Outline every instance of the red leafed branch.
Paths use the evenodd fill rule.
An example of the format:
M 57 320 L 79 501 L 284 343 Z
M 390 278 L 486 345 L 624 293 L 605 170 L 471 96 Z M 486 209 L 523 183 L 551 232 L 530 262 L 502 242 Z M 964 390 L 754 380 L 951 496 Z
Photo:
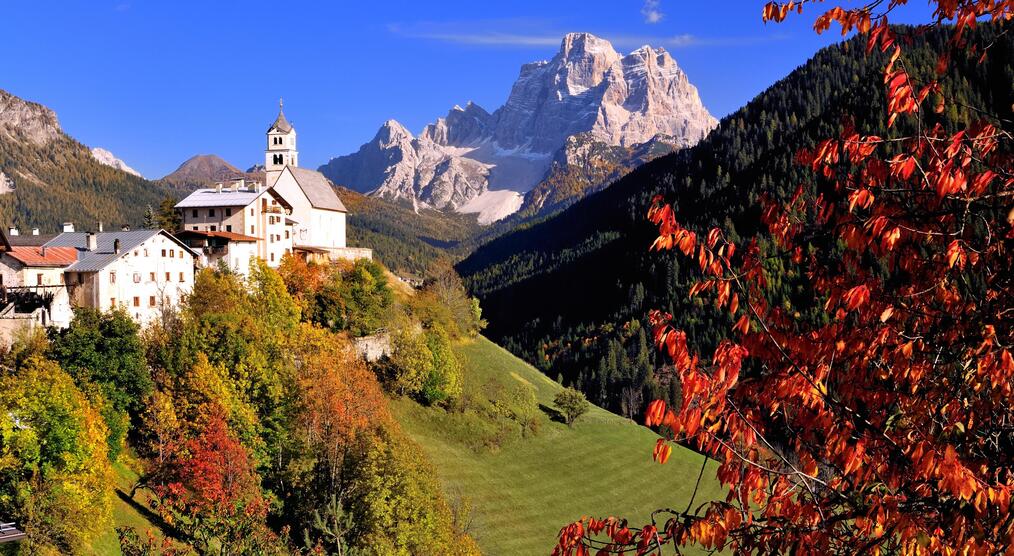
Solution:
M 1011 274 L 1014 240 L 1014 176 L 1010 122 L 1000 122 L 985 110 L 961 129 L 946 129 L 928 117 L 949 102 L 937 81 L 920 81 L 906 69 L 905 42 L 888 23 L 889 15 L 906 0 L 877 0 L 857 8 L 826 8 L 814 22 L 818 34 L 834 24 L 867 37 L 867 49 L 888 55 L 883 77 L 889 130 L 906 118 L 916 133 L 886 137 L 865 135 L 846 122 L 841 133 L 800 152 L 796 161 L 810 170 L 812 179 L 789 199 L 763 198 L 763 221 L 776 246 L 764 254 L 755 242 L 736 246 L 721 230 L 695 231 L 682 226 L 673 207 L 657 196 L 647 214 L 660 233 L 651 248 L 677 251 L 699 265 L 700 279 L 689 288 L 689 296 L 705 296 L 733 316 L 733 329 L 710 356 L 693 352 L 671 315 L 656 311 L 649 316 L 656 345 L 669 358 L 681 388 L 681 406 L 668 408 L 661 400 L 650 403 L 644 423 L 660 432 L 653 459 L 665 464 L 675 442 L 686 443 L 718 461 L 718 479 L 730 488 L 727 499 L 656 515 L 651 523 L 636 528 L 617 518 L 580 520 L 563 528 L 554 555 L 661 553 L 662 546 L 696 545 L 745 553 L 1002 553 L 1014 546 L 1014 402 L 1014 285 Z M 803 276 L 825 308 L 826 321 L 805 325 L 765 299 L 767 257 L 780 257 Z M 966 29 L 990 19 L 1003 33 L 1014 14 L 1014 0 L 935 0 L 934 25 L 952 23 L 951 50 L 968 52 Z M 779 22 L 817 2 L 769 2 L 762 11 L 765 21 Z M 943 74 L 952 54 L 942 53 L 937 73 Z

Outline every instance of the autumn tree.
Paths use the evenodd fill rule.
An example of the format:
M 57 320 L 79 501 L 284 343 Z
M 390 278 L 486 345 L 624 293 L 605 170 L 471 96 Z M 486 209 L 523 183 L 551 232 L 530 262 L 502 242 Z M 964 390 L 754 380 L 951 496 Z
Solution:
M 813 25 L 818 33 L 834 24 L 862 36 L 869 56 L 884 56 L 885 134 L 864 133 L 846 118 L 838 133 L 799 153 L 797 160 L 810 176 L 788 199 L 772 194 L 763 200 L 763 221 L 773 242 L 737 241 L 728 229 L 694 230 L 683 227 L 673 206 L 657 198 L 647 214 L 660 231 L 653 249 L 678 251 L 700 266 L 701 278 L 689 288 L 689 296 L 704 296 L 732 317 L 732 333 L 710 354 L 695 353 L 675 316 L 656 311 L 650 315 L 655 342 L 671 361 L 682 394 L 678 407 L 652 401 L 644 420 L 661 433 L 653 454 L 665 464 L 676 442 L 690 445 L 719 461 L 717 478 L 731 489 L 725 501 L 681 500 L 677 510 L 658 511 L 652 522 L 636 529 L 620 518 L 586 518 L 563 528 L 555 554 L 661 553 L 663 545 L 697 545 L 743 553 L 814 553 L 994 554 L 1009 551 L 1014 541 L 1010 499 L 1014 488 L 1012 419 L 1014 316 L 1010 247 L 1014 234 L 1014 173 L 1012 169 L 1010 83 L 992 106 L 955 106 L 952 69 L 1011 59 L 1009 51 L 994 52 L 995 39 L 979 44 L 969 40 L 973 28 L 992 20 L 993 38 L 1008 33 L 1014 1 L 933 0 L 934 22 L 916 29 L 888 26 L 889 17 L 905 0 L 823 10 Z M 770 297 L 771 268 L 780 267 L 802 280 L 824 312 L 821 318 L 804 319 Z M 950 39 L 939 53 L 935 71 L 920 72 L 906 49 L 922 35 L 949 22 Z M 795 1 L 765 5 L 764 20 L 779 22 L 812 3 Z
M 109 430 L 109 455 L 114 461 L 121 449 L 128 430 L 128 416 L 136 416 L 144 400 L 151 391 L 153 384 L 145 359 L 145 351 L 139 335 L 139 327 L 123 309 L 114 309 L 105 313 L 91 308 L 77 308 L 69 328 L 52 332 L 50 354 L 75 380 L 87 394 L 96 386 L 102 401 L 97 403 Z
M 262 496 L 259 479 L 251 461 L 249 452 L 232 433 L 222 416 L 215 416 L 209 420 L 200 434 L 188 442 L 172 464 L 171 481 L 154 489 L 158 497 L 157 508 L 166 520 L 185 531 L 203 553 L 263 553 L 280 551 L 278 539 L 267 527 L 264 521 L 268 510 L 268 503 Z
M 21 544 L 28 554 L 78 554 L 91 552 L 92 543 L 110 522 L 112 473 L 107 454 L 107 431 L 103 419 L 70 377 L 55 363 L 37 353 L 28 356 L 14 368 L 4 367 L 0 374 L 0 512 L 6 520 L 16 520 L 28 536 Z

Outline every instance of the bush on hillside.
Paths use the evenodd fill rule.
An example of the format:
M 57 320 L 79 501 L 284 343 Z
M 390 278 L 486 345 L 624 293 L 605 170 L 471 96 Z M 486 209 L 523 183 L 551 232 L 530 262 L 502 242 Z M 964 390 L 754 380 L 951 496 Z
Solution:
M 567 425 L 572 426 L 575 421 L 589 410 L 590 405 L 583 393 L 572 388 L 566 388 L 555 395 L 554 400 L 554 404 L 560 411 Z

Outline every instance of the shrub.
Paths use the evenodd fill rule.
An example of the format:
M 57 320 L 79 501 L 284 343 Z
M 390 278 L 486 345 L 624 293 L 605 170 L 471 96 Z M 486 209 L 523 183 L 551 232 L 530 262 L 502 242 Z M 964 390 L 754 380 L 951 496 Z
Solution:
M 584 394 L 572 388 L 566 388 L 554 396 L 554 404 L 561 412 L 566 423 L 570 426 L 582 415 L 588 411 L 590 405 Z

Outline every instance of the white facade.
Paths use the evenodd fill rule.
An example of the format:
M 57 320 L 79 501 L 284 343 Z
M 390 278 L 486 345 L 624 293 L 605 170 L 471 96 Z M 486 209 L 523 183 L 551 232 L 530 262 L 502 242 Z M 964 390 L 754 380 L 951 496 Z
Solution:
M 199 189 L 177 204 L 176 208 L 181 212 L 183 232 L 200 232 L 234 234 L 247 237 L 234 238 L 241 242 L 251 238 L 256 241 L 252 255 L 262 258 L 270 267 L 277 267 L 285 254 L 293 250 L 293 233 L 287 221 L 288 213 L 292 211 L 286 201 L 275 192 L 254 183 L 244 187 L 238 187 L 241 181 L 231 186 Z M 233 250 L 237 255 L 249 252 L 243 245 Z M 199 247 L 189 242 L 190 247 Z M 248 266 L 248 262 L 243 264 L 244 268 Z
M 7 252 L 0 255 L 0 284 L 12 291 L 17 290 L 31 292 L 41 295 L 52 295 L 52 300 L 47 309 L 43 309 L 40 324 L 48 326 L 67 327 L 74 316 L 65 282 L 64 269 L 71 261 L 59 264 L 47 263 L 43 265 L 19 259 L 15 253 Z M 38 246 L 33 248 L 17 248 L 39 250 Z
M 328 249 L 346 247 L 346 211 L 316 207 L 310 199 L 297 179 L 297 173 L 310 172 L 306 170 L 296 170 L 287 166 L 280 174 L 271 187 L 292 205 L 292 220 L 296 221 L 293 226 L 294 246 L 305 246 Z
M 163 308 L 176 306 L 193 290 L 196 254 L 166 232 L 141 230 L 136 232 L 99 233 L 96 241 L 86 238 L 83 247 L 79 247 L 79 261 L 65 270 L 65 280 L 72 305 L 105 310 L 120 306 L 140 324 L 147 324 L 161 316 Z M 50 244 L 80 246 L 82 234 L 60 234 Z
M 286 119 L 282 110 L 283 104 L 280 99 L 279 106 L 279 114 L 275 121 L 267 131 L 267 147 L 265 151 L 265 163 L 266 181 L 269 186 L 286 166 L 298 166 L 298 152 L 296 146 L 296 131 Z

